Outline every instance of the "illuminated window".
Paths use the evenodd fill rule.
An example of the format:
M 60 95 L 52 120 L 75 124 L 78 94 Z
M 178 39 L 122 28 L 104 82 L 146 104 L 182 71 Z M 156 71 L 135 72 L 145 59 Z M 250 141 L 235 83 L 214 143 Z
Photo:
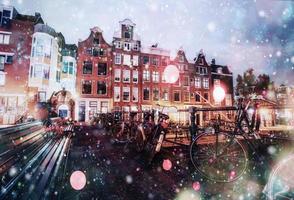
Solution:
M 195 80 L 195 87 L 197 88 L 201 88 L 201 78 L 200 77 L 196 77 Z
M 152 81 L 158 83 L 159 81 L 159 72 L 155 71 L 153 71 L 152 74 Z
M 120 100 L 120 87 L 114 87 L 114 102 L 119 102 Z
M 132 100 L 134 102 L 138 102 L 138 88 L 137 87 L 133 87 L 132 92 L 133 97 Z
M 123 82 L 128 83 L 130 82 L 130 70 L 123 70 Z
M 114 81 L 116 82 L 120 82 L 121 74 L 121 69 L 115 69 L 114 72 Z
M 150 72 L 148 70 L 144 70 L 143 73 L 143 81 L 150 81 Z
M 0 85 L 3 85 L 1 86 L 5 85 L 5 73 L 1 71 L 0 72 Z
M 203 88 L 208 89 L 209 89 L 209 79 L 208 78 L 204 78 L 203 81 Z
M 226 106 L 232 106 L 232 98 L 231 94 L 226 94 L 225 101 Z
M 120 53 L 116 53 L 115 56 L 115 64 L 120 65 L 121 63 L 121 54 Z
M 137 70 L 133 70 L 133 83 L 138 83 L 138 71 Z

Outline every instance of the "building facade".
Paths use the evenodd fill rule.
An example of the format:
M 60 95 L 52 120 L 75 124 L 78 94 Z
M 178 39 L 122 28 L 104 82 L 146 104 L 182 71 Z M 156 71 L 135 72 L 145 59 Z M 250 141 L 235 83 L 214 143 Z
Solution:
M 135 28 L 136 24 L 129 19 L 124 20 L 119 22 L 119 30 L 115 32 L 112 43 L 113 45 L 113 60 L 112 64 L 113 66 L 113 109 L 116 110 L 131 111 L 135 111 L 140 110 L 141 100 L 141 84 L 142 80 L 140 76 L 141 68 L 139 60 L 140 60 L 140 54 L 141 44 L 140 39 L 135 32 Z
M 77 95 L 76 102 L 76 113 L 75 118 L 81 121 L 87 121 L 91 119 L 95 113 L 99 112 L 110 112 L 112 103 L 112 49 L 111 45 L 107 43 L 103 37 L 102 31 L 99 27 L 95 27 L 90 30 L 91 31 L 89 37 L 85 40 L 78 43 L 77 77 L 76 82 Z
M 34 32 L 34 25 L 38 23 L 44 23 L 39 13 L 37 13 L 33 16 L 19 14 L 15 8 L 11 6 L 1 6 L 0 9 L 0 124 L 12 124 L 16 122 L 20 116 L 27 112 L 28 112 L 29 94 L 28 78 L 30 65 L 30 59 L 32 43 L 32 36 Z

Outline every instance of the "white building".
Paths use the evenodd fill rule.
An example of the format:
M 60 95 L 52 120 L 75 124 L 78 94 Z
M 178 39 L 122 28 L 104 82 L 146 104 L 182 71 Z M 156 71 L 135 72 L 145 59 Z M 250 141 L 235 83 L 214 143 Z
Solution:
M 34 31 L 33 38 L 31 55 L 30 62 L 29 87 L 36 88 L 38 95 L 38 101 L 44 101 L 48 100 L 53 93 L 61 90 L 61 83 L 60 85 L 61 74 L 59 65 L 59 49 L 58 40 L 55 30 L 47 25 L 41 24 L 37 24 Z

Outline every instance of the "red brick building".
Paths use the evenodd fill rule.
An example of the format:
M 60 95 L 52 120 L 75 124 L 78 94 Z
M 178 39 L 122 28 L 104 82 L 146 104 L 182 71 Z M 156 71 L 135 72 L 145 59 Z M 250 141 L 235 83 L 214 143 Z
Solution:
M 30 62 L 30 58 L 32 42 L 32 35 L 34 31 L 34 25 L 38 23 L 43 23 L 41 16 L 37 13 L 33 16 L 19 14 L 12 6 L 1 6 L 0 9 L 0 123 L 9 124 L 14 123 L 27 109 L 28 101 L 34 101 L 34 95 L 32 99 L 28 99 L 28 79 Z
M 112 104 L 112 95 L 113 97 L 112 88 L 112 52 L 111 45 L 107 43 L 103 37 L 102 30 L 97 27 L 93 27 L 89 36 L 86 40 L 78 42 L 77 78 L 77 86 L 76 111 L 76 118 L 80 121 L 85 121 L 90 120 L 94 113 L 101 112 L 109 112 Z
M 120 27 L 118 31 L 115 32 L 113 39 L 113 108 L 116 110 L 135 111 L 140 109 L 141 101 L 141 84 L 142 80 L 140 69 L 141 71 L 141 66 L 139 61 L 140 55 L 141 43 L 139 38 L 135 32 L 135 25 L 130 19 L 126 19 L 119 22 Z

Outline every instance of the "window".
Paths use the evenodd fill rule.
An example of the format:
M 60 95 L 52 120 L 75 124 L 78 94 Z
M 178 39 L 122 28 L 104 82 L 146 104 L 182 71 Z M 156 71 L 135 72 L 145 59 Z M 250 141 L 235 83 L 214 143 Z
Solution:
M 102 95 L 108 94 L 107 93 L 107 86 L 105 81 L 98 81 L 97 84 L 97 94 Z
M 46 77 L 44 71 L 43 73 L 42 65 L 36 65 L 33 67 L 34 71 L 34 76 L 32 77 L 39 78 L 40 78 L 44 76 L 45 79 Z
M 83 74 L 92 74 L 92 62 L 90 61 L 84 61 L 83 68 Z
M 123 57 L 123 64 L 129 66 L 131 65 L 131 56 L 126 54 L 124 54 Z
M 116 53 L 115 56 L 115 64 L 120 65 L 121 63 L 121 54 L 120 53 Z
M 5 73 L 0 71 L 0 86 L 6 85 L 5 84 Z
M 133 58 L 132 62 L 133 60 L 132 64 L 133 62 L 133 66 L 138 66 L 139 60 L 139 59 L 138 55 L 134 55 Z
M 197 66 L 196 69 L 196 73 L 199 74 L 200 72 L 200 67 Z
M 10 40 L 10 35 L 6 34 L 0 34 L 0 44 L 9 44 Z
M 98 63 L 98 75 L 107 75 L 107 63 Z
M 201 88 L 201 78 L 200 77 L 196 77 L 195 80 L 195 87 L 197 88 Z
M 84 51 L 86 51 L 86 54 L 91 55 L 92 55 L 92 51 L 93 53 L 92 48 L 88 48 Z
M 67 62 L 63 62 L 62 73 L 68 73 L 69 67 L 69 63 Z
M 130 70 L 123 70 L 123 82 L 129 83 L 130 81 Z
M 158 57 L 153 57 L 151 60 L 152 65 L 158 66 L 159 61 Z
M 121 49 L 122 47 L 122 43 L 120 41 L 116 41 L 115 44 L 116 48 L 117 48 Z
M 209 101 L 209 97 L 208 93 L 204 93 L 204 95 L 203 96 L 206 101 L 205 102 Z
M 99 45 L 99 38 L 94 38 L 93 41 L 94 46 L 95 45 Z
M 129 31 L 125 31 L 124 34 L 124 38 L 130 39 L 131 37 L 131 32 Z
M 139 49 L 139 44 L 137 42 L 133 44 L 133 50 L 138 51 Z
M 226 106 L 232 106 L 232 98 L 231 94 L 226 94 L 225 102 Z
M 82 94 L 91 94 L 92 92 L 92 81 L 88 80 L 83 80 L 82 83 Z
M 143 100 L 147 101 L 150 100 L 150 89 L 148 88 L 144 88 L 143 91 Z
M 69 74 L 74 74 L 74 63 L 73 62 L 69 62 Z
M 222 74 L 222 67 L 218 67 L 217 69 L 217 73 Z
M 169 99 L 169 95 L 168 90 L 164 89 L 162 95 L 164 101 L 168 101 Z
M 143 64 L 148 64 L 149 62 L 149 57 L 147 56 L 143 56 Z
M 190 100 L 190 93 L 188 92 L 184 92 L 184 100 L 185 102 L 189 102 Z
M 128 87 L 123 87 L 123 101 L 128 101 L 126 102 L 130 101 L 130 88 Z
M 176 102 L 179 102 L 180 100 L 180 92 L 178 91 L 174 91 L 174 96 L 173 100 Z
M 179 62 L 184 62 L 184 56 L 183 55 L 179 55 Z
M 44 78 L 47 79 L 49 79 L 49 67 L 48 70 L 45 68 L 43 70 L 44 74 Z M 58 82 L 59 83 L 61 78 L 61 74 L 60 71 L 56 71 L 56 82 Z
M 119 102 L 120 100 L 120 87 L 114 87 L 114 102 Z
M 154 88 L 153 91 L 153 101 L 159 101 L 159 95 L 160 97 L 159 93 L 159 89 L 158 88 Z
M 204 78 L 203 81 L 203 88 L 208 89 L 209 89 L 209 79 L 208 78 Z
M 8 64 L 12 64 L 13 60 L 13 56 L 9 55 L 7 55 L 6 58 L 6 63 Z
M 121 76 L 121 69 L 115 69 L 114 72 L 114 81 L 116 82 L 120 82 Z
M 189 86 L 189 82 L 190 80 L 189 76 L 185 76 L 183 82 L 184 87 L 185 86 Z
M 202 75 L 206 75 L 207 73 L 207 68 L 205 67 L 200 67 L 200 74 Z
M 124 44 L 124 50 L 126 51 L 130 51 L 131 49 L 131 44 L 126 42 Z
M 155 71 L 153 71 L 152 74 L 152 81 L 158 83 L 159 81 L 159 72 Z
M 137 70 L 133 70 L 133 83 L 138 83 L 138 71 Z
M 5 56 L 0 56 L 0 70 L 4 71 L 4 70 Z
M 201 97 L 199 92 L 196 92 L 195 95 L 195 101 L 197 102 L 201 102 Z
M 105 54 L 105 50 L 101 48 L 93 48 L 92 52 L 93 56 L 97 57 L 98 56 L 104 56 Z
M 150 81 L 150 72 L 147 70 L 143 70 L 143 81 Z
M 2 13 L 3 17 L 10 18 L 11 16 L 11 11 L 9 10 L 3 10 L 3 15 Z
M 138 102 L 138 88 L 137 87 L 133 87 L 132 92 L 133 97 L 132 100 L 134 102 Z

